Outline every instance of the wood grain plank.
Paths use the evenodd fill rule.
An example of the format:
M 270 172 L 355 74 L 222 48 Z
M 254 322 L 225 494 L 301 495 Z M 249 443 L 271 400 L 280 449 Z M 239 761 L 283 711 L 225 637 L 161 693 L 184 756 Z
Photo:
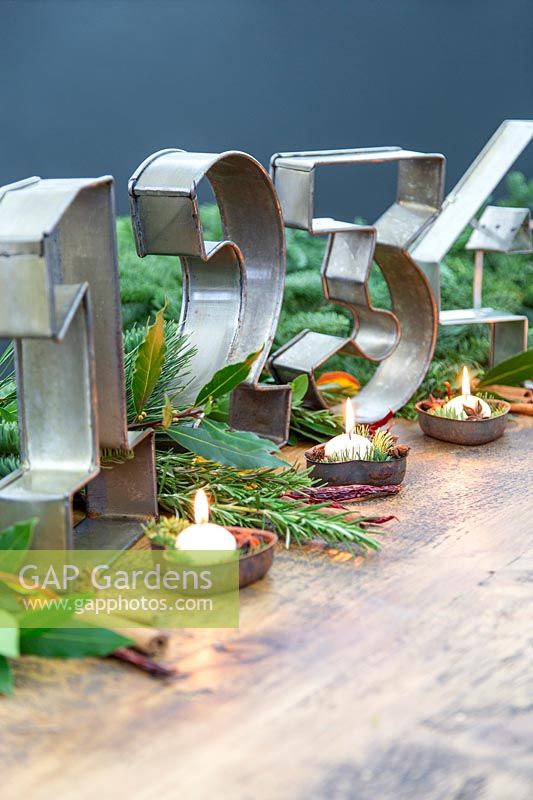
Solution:
M 308 798 L 373 800 L 528 799 L 533 796 L 533 685 L 531 619 L 533 614 L 532 479 L 533 420 L 515 419 L 504 438 L 478 450 L 456 447 L 425 438 L 415 425 L 401 424 L 402 438 L 413 446 L 406 482 L 400 495 L 357 505 L 356 511 L 396 514 L 400 522 L 385 535 L 383 552 L 365 559 L 342 559 L 318 548 L 279 550 L 270 577 L 242 593 L 240 630 L 178 631 L 172 637 L 169 659 L 181 671 L 177 679 L 161 683 L 113 661 L 66 662 L 25 659 L 16 669 L 17 694 L 0 702 L 0 754 L 2 766 L 2 800 L 128 796 L 137 800 L 170 800 L 182 795 L 194 798 Z

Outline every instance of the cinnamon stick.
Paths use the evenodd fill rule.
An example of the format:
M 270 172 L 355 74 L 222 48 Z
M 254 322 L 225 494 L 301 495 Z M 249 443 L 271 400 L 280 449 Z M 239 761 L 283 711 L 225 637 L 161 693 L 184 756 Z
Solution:
M 511 408 L 511 412 L 533 416 L 533 402 L 526 403 L 514 402 L 510 403 Z
M 118 633 L 133 640 L 135 649 L 151 657 L 157 657 L 163 655 L 167 647 L 169 638 L 167 633 L 158 629 L 142 628 L 112 628 Z
M 92 624 L 99 625 L 105 624 L 106 627 L 133 641 L 133 647 L 143 653 L 149 656 L 155 657 L 163 655 L 167 647 L 169 639 L 169 634 L 160 629 L 146 626 L 140 626 L 138 621 L 112 615 L 106 615 L 103 619 L 95 615 L 87 614 L 84 615 L 84 620 Z
M 501 396 L 510 401 L 528 401 L 533 402 L 533 391 L 520 386 L 512 386 L 495 384 L 483 388 L 483 391 L 493 392 Z
M 150 658 L 130 648 L 125 647 L 118 649 L 112 653 L 112 657 L 131 664 L 152 675 L 159 677 L 169 677 L 177 674 L 177 670 L 154 661 Z

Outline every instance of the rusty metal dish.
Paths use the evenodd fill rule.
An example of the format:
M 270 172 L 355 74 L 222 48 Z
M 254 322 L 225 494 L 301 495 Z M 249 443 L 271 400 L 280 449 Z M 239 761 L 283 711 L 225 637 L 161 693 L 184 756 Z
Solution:
M 420 427 L 425 434 L 440 440 L 455 444 L 470 446 L 485 444 L 499 438 L 504 432 L 508 414 L 511 407 L 508 402 L 496 400 L 485 401 L 493 408 L 505 408 L 504 413 L 496 417 L 474 421 L 449 419 L 432 414 L 422 408 L 423 400 L 416 405 L 418 413 L 418 419 Z
M 405 475 L 407 463 L 407 456 L 384 462 L 359 460 L 331 463 L 322 461 L 317 454 L 317 448 L 313 448 L 305 452 L 307 468 L 312 468 L 311 476 L 323 481 L 329 485 L 337 486 L 354 484 L 375 486 L 398 485 L 403 481 Z
M 274 559 L 275 546 L 278 540 L 277 535 L 273 532 L 255 529 L 251 530 L 247 530 L 262 541 L 265 545 L 260 549 L 239 557 L 239 588 L 242 588 L 260 580 L 265 576 L 271 567 Z M 229 530 L 234 533 L 244 533 L 247 529 L 236 527 L 228 526 Z
M 227 526 L 228 530 L 235 534 L 251 533 L 265 545 L 261 548 L 239 557 L 239 588 L 243 588 L 262 579 L 269 571 L 273 563 L 275 548 L 278 538 L 276 534 L 267 530 L 249 529 L 233 526 Z M 228 570 L 228 564 L 221 564 L 216 566 L 210 565 L 211 571 Z M 162 546 L 151 542 L 151 550 L 165 550 Z M 219 575 L 216 580 L 218 585 L 222 585 L 224 581 L 223 575 Z M 201 567 L 200 563 L 196 566 Z

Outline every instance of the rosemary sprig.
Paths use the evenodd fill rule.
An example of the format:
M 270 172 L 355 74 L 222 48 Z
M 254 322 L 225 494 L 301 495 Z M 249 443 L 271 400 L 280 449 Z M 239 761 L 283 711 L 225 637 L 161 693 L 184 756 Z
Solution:
M 158 491 L 162 496 L 166 494 L 177 494 L 192 495 L 199 488 L 203 488 L 216 500 L 221 502 L 242 501 L 243 497 L 252 494 L 260 494 L 262 498 L 268 496 L 277 497 L 288 491 L 297 491 L 315 484 L 308 471 L 298 471 L 293 467 L 280 470 L 265 469 L 243 470 L 209 461 L 189 453 L 180 453 L 168 451 L 157 451 Z M 181 515 L 189 515 L 188 500 L 183 508 L 178 509 Z
M 306 488 L 314 484 L 308 472 L 299 472 L 292 468 L 274 472 L 270 470 L 252 471 L 240 471 L 234 468 L 221 466 L 186 454 L 167 453 L 158 455 L 159 501 L 162 508 L 183 518 L 192 519 L 192 507 L 195 488 L 204 486 L 213 499 L 211 510 L 213 520 L 224 525 L 273 529 L 284 541 L 288 548 L 291 543 L 300 544 L 319 538 L 330 543 L 345 545 L 350 551 L 354 548 L 378 550 L 380 544 L 367 532 L 379 533 L 378 525 L 372 525 L 372 518 L 361 517 L 353 520 L 353 513 L 348 510 L 330 514 L 323 513 L 328 504 L 303 505 L 282 495 L 286 492 Z
M 350 511 L 343 511 L 330 515 L 322 512 L 329 504 L 301 505 L 290 499 L 255 496 L 246 497 L 243 505 L 235 503 L 213 503 L 211 507 L 212 519 L 219 524 L 273 530 L 284 540 L 287 548 L 293 543 L 301 545 L 319 537 L 329 543 L 342 544 L 352 551 L 356 545 L 364 551 L 368 549 L 379 550 L 380 546 L 376 540 L 367 534 L 367 527 L 372 525 L 372 518 L 349 519 Z M 165 494 L 160 496 L 160 505 L 168 510 L 178 513 L 180 508 L 190 507 L 191 499 L 188 494 Z M 377 526 L 373 532 L 378 532 Z

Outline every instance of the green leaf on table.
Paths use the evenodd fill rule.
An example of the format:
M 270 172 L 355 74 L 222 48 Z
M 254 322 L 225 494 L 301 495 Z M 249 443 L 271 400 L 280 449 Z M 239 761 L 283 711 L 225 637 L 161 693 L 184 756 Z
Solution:
M 64 626 L 67 621 L 73 619 L 76 609 L 76 604 L 85 598 L 89 600 L 90 594 L 84 595 L 77 594 L 75 595 L 61 598 L 61 605 L 40 608 L 38 603 L 35 610 L 27 610 L 18 617 L 18 622 L 21 632 L 21 637 L 32 635 L 40 635 L 53 628 Z M 74 620 L 74 625 L 78 622 Z
M 295 408 L 299 407 L 308 389 L 309 381 L 307 374 L 302 373 L 293 380 L 290 385 L 292 389 L 292 407 Z
M 0 531 L 0 551 L 5 550 L 21 550 L 25 551 L 29 549 L 31 542 L 34 528 L 37 522 L 37 517 L 19 522 Z
M 0 571 L 7 573 L 15 573 L 24 560 L 25 555 L 31 544 L 34 529 L 37 522 L 36 518 L 23 521 L 16 523 L 0 532 Z
M 234 364 L 227 365 L 216 372 L 211 379 L 200 391 L 195 401 L 195 406 L 200 406 L 208 400 L 213 400 L 229 393 L 247 378 L 253 364 L 259 356 L 263 349 L 263 347 L 255 353 L 250 354 L 244 361 Z
M 286 463 L 270 452 L 276 446 L 271 442 L 249 433 L 235 432 L 220 428 L 213 423 L 207 426 L 205 420 L 203 425 L 198 428 L 179 426 L 168 429 L 166 433 L 176 442 L 186 449 L 209 460 L 225 465 L 246 469 L 287 467 Z
M 239 431 L 228 428 L 227 425 L 209 418 L 203 420 L 202 427 L 212 432 L 215 438 L 221 436 L 224 438 L 229 434 L 238 438 L 244 448 L 248 451 L 265 451 L 270 453 L 279 451 L 278 445 L 272 441 L 253 432 L 249 431 Z
M 0 609 L 0 655 L 7 657 L 16 658 L 19 654 L 19 631 L 16 618 L 11 614 L 4 610 Z
M 48 630 L 39 635 L 23 635 L 20 644 L 22 653 L 46 657 L 77 658 L 93 656 L 106 656 L 118 649 L 132 644 L 131 640 L 111 630 L 89 626 L 78 625 L 73 627 Z
M 514 386 L 520 384 L 524 381 L 533 378 L 533 348 L 507 359 L 485 372 L 478 381 L 477 388 L 494 384 L 498 384 Z
M 135 409 L 137 416 L 142 412 L 154 390 L 161 373 L 165 355 L 164 313 L 166 309 L 166 305 L 157 312 L 154 323 L 148 329 L 144 340 L 138 349 L 132 379 L 132 390 Z
M 11 667 L 8 661 L 4 656 L 0 656 L 0 694 L 7 695 L 11 695 L 13 692 L 13 680 Z
M 0 573 L 0 609 L 10 612 L 16 615 L 20 613 L 20 606 L 17 600 L 17 595 L 2 579 L 2 573 Z

